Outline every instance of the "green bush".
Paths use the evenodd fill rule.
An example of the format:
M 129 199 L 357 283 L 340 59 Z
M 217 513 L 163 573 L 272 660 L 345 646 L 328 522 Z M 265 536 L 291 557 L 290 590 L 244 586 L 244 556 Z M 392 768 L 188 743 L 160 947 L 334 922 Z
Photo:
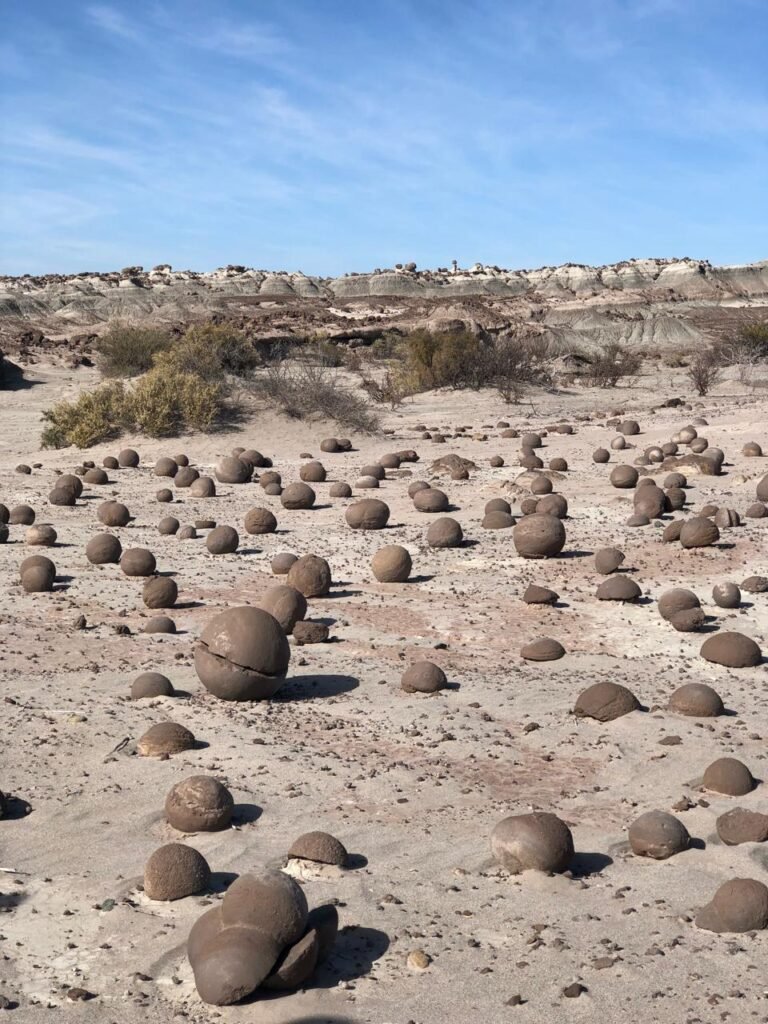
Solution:
M 105 383 L 90 392 L 86 392 L 73 402 L 62 401 L 43 413 L 43 418 L 47 425 L 43 429 L 41 441 L 44 448 L 60 448 L 72 445 L 84 448 L 118 436 L 130 420 L 128 395 L 123 383 L 118 381 Z
M 99 338 L 95 346 L 99 368 L 104 376 L 129 378 L 141 375 L 150 369 L 156 356 L 170 347 L 172 339 L 168 331 L 163 329 L 131 326 L 117 321 L 110 326 L 106 333 Z
M 406 376 L 414 392 L 444 387 L 458 388 L 483 386 L 478 374 L 478 370 L 481 347 L 477 338 L 468 331 L 448 332 L 433 332 L 420 328 L 408 335 L 405 342 Z
M 197 374 L 156 367 L 138 382 L 129 397 L 130 413 L 136 428 L 147 435 L 155 437 L 170 436 L 186 428 L 201 430 L 209 428 L 223 411 L 223 394 L 221 385 L 215 381 L 207 381 Z
M 239 331 L 225 325 L 206 324 L 190 328 L 166 349 L 158 353 L 153 361 L 153 365 L 173 373 L 195 374 L 207 381 L 222 381 L 227 377 L 245 378 L 260 364 L 259 354 L 251 342 Z

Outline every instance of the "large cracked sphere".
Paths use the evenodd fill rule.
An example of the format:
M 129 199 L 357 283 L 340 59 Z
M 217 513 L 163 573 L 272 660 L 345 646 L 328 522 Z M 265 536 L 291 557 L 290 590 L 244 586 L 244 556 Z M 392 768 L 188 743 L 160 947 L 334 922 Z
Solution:
M 504 868 L 514 874 L 530 869 L 559 874 L 567 869 L 574 855 L 574 847 L 572 835 L 567 825 L 554 814 L 546 812 L 533 812 L 527 814 L 515 815 L 505 818 L 496 825 L 491 835 L 491 848 L 494 859 Z
M 210 620 L 202 632 L 194 653 L 194 664 L 199 679 L 211 693 L 223 700 L 240 701 L 262 700 L 271 698 L 281 686 L 286 676 L 290 657 L 290 648 L 284 632 L 275 618 L 263 609 L 247 606 L 226 609 Z

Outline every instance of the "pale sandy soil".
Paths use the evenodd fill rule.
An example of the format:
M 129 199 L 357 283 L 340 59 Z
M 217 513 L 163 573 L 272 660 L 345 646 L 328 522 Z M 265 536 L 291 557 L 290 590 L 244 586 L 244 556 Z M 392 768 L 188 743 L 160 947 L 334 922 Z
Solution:
M 730 672 L 698 657 L 703 635 L 677 633 L 659 617 L 653 600 L 672 585 L 690 586 L 721 627 L 742 630 L 768 650 L 768 596 L 751 595 L 735 613 L 713 607 L 712 584 L 768 572 L 767 519 L 724 532 L 722 545 L 693 554 L 660 542 L 660 528 L 627 529 L 632 499 L 606 482 L 613 464 L 592 464 L 591 452 L 615 433 L 600 420 L 546 439 L 543 457 L 564 456 L 571 467 L 558 487 L 571 503 L 565 557 L 535 563 L 516 557 L 510 531 L 482 531 L 482 506 L 518 474 L 516 440 L 463 438 L 440 446 L 418 440 L 413 425 L 495 424 L 499 418 L 540 429 L 560 417 L 625 405 L 642 423 L 638 447 L 665 440 L 698 413 L 710 420 L 705 435 L 728 454 L 725 476 L 688 479 L 691 509 L 712 501 L 745 512 L 767 461 L 740 456 L 746 439 L 768 444 L 765 400 L 714 396 L 692 411 L 646 412 L 657 399 L 685 393 L 682 381 L 647 380 L 635 390 L 538 397 L 534 408 L 505 408 L 494 394 L 427 394 L 385 419 L 395 436 L 357 439 L 354 453 L 321 456 L 330 473 L 313 511 L 287 512 L 256 485 L 220 486 L 217 498 L 197 501 L 181 490 L 173 506 L 157 505 L 151 465 L 158 455 L 184 451 L 206 469 L 238 443 L 272 456 L 285 481 L 297 478 L 302 451 L 319 456 L 319 440 L 337 430 L 264 417 L 233 433 L 160 442 L 134 438 L 88 451 L 38 452 L 40 410 L 96 380 L 92 372 L 33 367 L 33 387 L 3 394 L 0 404 L 0 502 L 31 504 L 60 534 L 53 556 L 63 580 L 54 594 L 24 595 L 17 581 L 25 528 L 15 526 L 0 553 L 0 723 L 3 738 L 0 789 L 18 799 L 11 819 L 0 821 L 0 863 L 24 874 L 2 874 L 0 993 L 19 1004 L 10 1020 L 108 1022 L 413 1022 L 768 1021 L 764 970 L 768 934 L 718 936 L 697 930 L 689 916 L 733 875 L 768 879 L 766 850 L 753 844 L 726 848 L 715 835 L 715 817 L 736 805 L 767 811 L 765 783 L 742 799 L 700 793 L 696 782 L 714 757 L 735 753 L 763 778 L 768 711 L 765 667 Z M 199 1002 L 183 949 L 189 926 L 237 872 L 281 861 L 294 837 L 314 827 L 334 833 L 354 856 L 349 871 L 315 871 L 301 878 L 311 905 L 336 899 L 343 927 L 334 955 L 307 990 L 216 1011 Z M 336 580 L 331 597 L 311 602 L 310 615 L 331 622 L 333 643 L 293 649 L 290 677 L 276 701 L 251 706 L 222 703 L 203 690 L 192 667 L 193 640 L 216 609 L 257 599 L 271 582 L 270 557 L 283 549 L 327 557 Z M 444 483 L 471 547 L 434 552 L 423 543 L 430 517 L 415 511 L 406 494 L 408 473 L 391 474 L 378 493 L 393 510 L 387 531 L 355 533 L 343 521 L 348 501 L 327 499 L 331 480 L 354 481 L 363 463 L 406 446 L 421 452 L 412 477 L 430 479 L 430 460 L 454 450 L 479 465 L 469 481 Z M 206 855 L 215 873 L 215 892 L 169 904 L 151 903 L 139 888 L 145 860 L 160 843 L 180 837 L 163 821 L 163 797 L 174 783 L 194 773 L 213 773 L 229 785 L 239 806 L 236 828 L 184 838 Z M 176 637 L 145 636 L 141 584 L 113 566 L 90 566 L 83 545 L 98 528 L 96 505 L 113 494 L 127 504 L 136 520 L 118 532 L 124 546 L 151 546 L 161 570 L 175 572 L 180 591 Z M 499 818 L 532 808 L 552 809 L 571 824 L 578 852 L 572 877 L 505 876 L 490 861 L 489 835 Z M 642 810 L 671 808 L 685 794 L 696 804 L 681 816 L 699 847 L 660 864 L 629 855 L 625 828 Z M 83 455 L 98 462 L 129 442 L 141 452 L 142 468 L 112 472 L 110 485 L 89 488 L 75 509 L 47 503 L 55 469 L 71 470 Z M 632 607 L 597 601 L 591 551 L 618 543 L 649 601 Z M 604 725 L 569 713 L 579 691 L 600 678 L 626 683 L 648 709 Z M 170 512 L 186 523 L 205 515 L 241 529 L 240 553 L 212 558 L 203 543 L 158 536 L 155 523 Z M 166 718 L 187 725 L 204 746 L 162 762 L 112 750 Z M 677 717 L 664 708 L 674 688 L 693 679 L 714 685 L 733 714 L 709 721 Z M 414 582 L 385 586 L 372 580 L 369 558 L 384 543 L 405 543 L 414 558 Z M 419 656 L 438 661 L 455 687 L 433 697 L 407 695 L 398 688 L 403 667 Z M 131 680 L 146 668 L 165 672 L 184 696 L 133 703 L 126 698 Z M 569 652 L 562 661 L 538 666 L 521 661 L 519 647 L 542 634 L 557 637 Z M 258 503 L 276 511 L 280 533 L 251 539 L 242 530 L 243 513 Z M 519 598 L 530 580 L 554 587 L 563 599 L 555 609 L 528 608 Z M 428 970 L 414 973 L 404 962 L 414 948 L 433 958 Z M 96 995 L 86 1003 L 68 1003 L 65 992 L 77 985 Z M 577 999 L 564 998 L 563 988 L 577 979 L 587 990 Z M 43 463 L 29 477 L 12 472 L 20 461 Z M 505 469 L 487 467 L 492 454 L 504 455 Z M 85 632 L 72 627 L 80 612 L 88 618 Z M 682 738 L 677 746 L 659 745 L 669 734 Z

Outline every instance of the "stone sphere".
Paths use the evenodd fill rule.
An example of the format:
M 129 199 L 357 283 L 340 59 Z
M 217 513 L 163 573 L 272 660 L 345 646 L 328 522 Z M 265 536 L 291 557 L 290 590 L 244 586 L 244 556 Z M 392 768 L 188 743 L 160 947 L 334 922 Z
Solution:
M 384 466 L 379 463 L 374 463 L 363 466 L 360 471 L 360 477 L 366 477 L 371 476 L 379 480 L 385 479 L 386 474 Z
M 222 921 L 225 927 L 237 925 L 256 928 L 269 936 L 282 948 L 299 940 L 306 927 L 308 912 L 306 897 L 302 889 L 292 877 L 282 871 L 266 868 L 259 871 L 240 875 L 228 889 L 222 902 Z
M 696 927 L 716 933 L 741 933 L 765 929 L 768 924 L 768 887 L 761 882 L 753 879 L 736 878 L 721 884 L 710 903 L 701 909 L 695 919 Z
M 49 569 L 45 565 L 35 564 L 30 566 L 22 572 L 20 577 L 23 590 L 27 593 L 40 593 L 52 591 L 56 573 L 52 576 Z
M 550 479 L 542 474 L 535 476 L 531 482 L 530 487 L 531 493 L 535 495 L 546 495 L 551 493 L 554 488 Z
M 122 554 L 122 546 L 120 540 L 113 535 L 105 533 L 95 534 L 88 542 L 85 551 L 88 561 L 92 564 L 107 564 L 119 562 Z
M 250 535 L 258 535 L 272 533 L 277 529 L 277 520 L 273 513 L 268 509 L 260 507 L 254 507 L 246 513 L 244 521 L 244 527 L 246 532 Z
M 687 849 L 690 844 L 690 836 L 686 828 L 674 815 L 654 809 L 641 815 L 629 827 L 628 836 L 631 849 L 636 855 L 659 860 L 664 860 Z
M 430 484 L 422 480 L 417 480 L 410 484 L 407 491 L 409 497 L 413 499 L 416 493 L 422 490 L 430 489 Z
M 176 630 L 175 622 L 169 616 L 155 616 L 147 620 L 142 631 L 146 634 L 174 634 Z
M 175 697 L 175 691 L 171 682 L 167 677 L 157 672 L 144 672 L 137 676 L 131 686 L 130 694 L 132 700 L 161 697 Z
M 329 492 L 329 496 L 333 498 L 348 498 L 352 496 L 352 490 L 349 484 L 344 481 L 338 481 L 330 485 Z
M 574 714 L 578 717 L 589 717 L 602 722 L 612 721 L 640 708 L 639 702 L 633 693 L 627 688 L 619 684 L 605 681 L 593 684 L 583 691 L 577 699 L 574 709 Z
M 535 511 L 554 516 L 560 519 L 566 518 L 568 513 L 568 504 L 567 500 L 562 494 L 556 493 L 548 493 L 538 500 Z
M 668 511 L 669 502 L 664 491 L 654 485 L 640 487 L 636 490 L 633 505 L 636 513 L 644 515 L 649 519 L 660 518 Z
M 22 504 L 13 507 L 10 511 L 8 521 L 9 525 L 22 525 L 29 526 L 33 524 L 35 520 L 35 512 L 30 506 Z
M 491 511 L 486 513 L 481 523 L 482 528 L 487 530 L 506 529 L 514 527 L 516 522 L 514 518 L 510 513 L 499 510 Z
M 326 560 L 318 556 L 310 554 L 302 556 L 295 561 L 290 568 L 287 575 L 287 580 L 290 585 L 295 587 L 308 598 L 325 596 L 329 593 L 332 580 L 330 566 Z
M 379 489 L 379 481 L 376 477 L 368 475 L 370 476 L 360 476 L 355 482 L 355 489 Z
M 554 590 L 534 584 L 530 584 L 526 589 L 522 598 L 525 603 L 531 604 L 555 605 L 560 597 Z
M 168 823 L 177 830 L 182 832 L 217 831 L 227 828 L 230 822 L 234 806 L 234 801 L 228 789 L 212 776 L 196 775 L 187 778 L 173 786 L 166 797 L 165 812 Z
M 708 518 L 704 516 L 696 516 L 686 521 L 683 525 L 680 532 L 680 543 L 684 548 L 689 549 L 710 546 L 719 540 L 720 534 L 717 526 Z
M 287 575 L 292 565 L 299 559 L 297 555 L 287 552 L 280 552 L 273 557 L 271 561 L 270 566 L 272 573 L 276 575 Z
M 318 461 L 311 461 L 301 466 L 299 472 L 300 479 L 305 482 L 312 483 L 317 483 L 324 482 L 326 478 L 326 471 L 322 464 Z
M 398 583 L 407 581 L 412 569 L 412 559 L 407 549 L 399 545 L 388 545 L 381 548 L 375 553 L 371 562 L 371 569 L 377 581 L 387 583 Z
M 222 928 L 208 939 L 192 964 L 196 989 L 201 1000 L 208 1005 L 225 1006 L 238 1003 L 249 996 L 266 981 L 280 954 L 280 947 L 267 935 L 255 928 L 245 927 Z
M 175 477 L 179 467 L 177 461 L 169 457 L 161 457 L 156 462 L 154 466 L 154 475 L 160 477 Z
M 742 449 L 742 454 L 746 457 L 762 457 L 763 453 L 761 446 L 756 442 L 747 442 Z
M 511 505 L 504 498 L 493 498 L 487 502 L 484 508 L 484 513 L 487 514 L 493 512 L 501 511 L 510 514 L 511 512 Z
M 521 657 L 526 660 L 540 662 L 558 660 L 564 656 L 566 652 L 563 646 L 555 639 L 544 637 L 523 646 L 520 651 Z
M 76 496 L 73 490 L 65 486 L 59 487 L 57 484 L 49 493 L 48 498 L 49 504 L 59 507 L 74 507 L 76 504 Z
M 112 500 L 102 503 L 97 510 L 97 517 L 102 524 L 109 527 L 123 527 L 127 525 L 131 518 L 128 508 L 123 503 Z
M 326 453 L 337 453 L 341 450 L 337 438 L 326 438 L 321 441 L 320 446 L 320 450 Z
M 139 454 L 135 450 L 128 448 L 119 451 L 117 458 L 119 466 L 123 468 L 136 468 L 140 462 Z
M 716 760 L 709 765 L 704 772 L 702 784 L 705 789 L 731 796 L 741 796 L 750 792 L 755 788 L 756 782 L 746 765 L 737 759 L 730 757 L 724 757 Z
M 125 551 L 120 559 L 120 566 L 125 575 L 135 577 L 144 577 L 154 575 L 156 568 L 156 560 L 151 551 L 141 548 L 130 548 Z
M 57 533 L 53 526 L 49 524 L 37 524 L 28 527 L 25 533 L 25 544 L 29 546 L 55 546 L 57 539 Z
M 87 470 L 83 477 L 83 479 L 86 483 L 99 486 L 105 485 L 109 483 L 109 479 L 107 473 L 102 469 L 94 467 Z
M 63 474 L 57 478 L 55 489 L 71 490 L 77 499 L 83 494 L 83 483 L 81 478 L 75 474 Z
M 239 543 L 239 536 L 236 530 L 230 526 L 222 525 L 214 528 L 206 537 L 206 548 L 210 553 L 215 555 L 232 553 L 237 550 Z
M 600 549 L 595 553 L 594 562 L 596 571 L 602 575 L 610 575 L 618 570 L 625 560 L 625 556 L 622 551 L 614 547 L 609 547 Z
M 259 606 L 275 618 L 287 635 L 291 634 L 296 623 L 305 618 L 307 611 L 307 601 L 304 595 L 294 587 L 286 584 L 270 586 L 262 597 Z
M 567 825 L 554 814 L 536 811 L 531 813 L 509 816 L 498 823 L 493 830 L 491 837 L 491 849 L 494 860 L 514 875 L 530 869 L 551 873 L 561 873 L 567 869 L 574 855 L 573 837 Z
M 387 524 L 390 514 L 390 509 L 386 503 L 378 499 L 366 498 L 354 503 L 347 508 L 345 514 L 346 523 L 353 529 L 368 530 L 376 530 L 383 529 Z
M 597 464 L 604 464 L 610 462 L 610 452 L 604 448 L 597 448 L 592 455 L 593 462 Z
M 403 674 L 401 678 L 401 687 L 405 692 L 412 693 L 418 692 L 425 693 L 433 693 L 444 688 L 447 684 L 447 679 L 442 669 L 430 661 L 420 661 L 412 664 Z
M 754 667 L 761 663 L 762 657 L 759 646 L 753 639 L 738 632 L 726 632 L 717 632 L 706 639 L 702 645 L 700 655 L 707 661 L 727 667 L 734 668 Z
M 557 457 L 550 460 L 549 465 L 550 470 L 558 472 L 567 472 L 569 467 L 567 461 L 563 458 Z
M 722 700 L 717 692 L 711 687 L 705 684 L 697 683 L 684 684 L 674 691 L 670 698 L 669 705 L 670 710 L 687 716 L 698 717 L 715 717 L 724 713 L 724 708 Z
M 623 450 L 627 448 L 627 442 L 623 436 L 617 436 L 612 439 L 610 444 L 611 450 Z
M 328 833 L 320 831 L 312 831 L 299 836 L 292 844 L 288 852 L 288 857 L 301 859 L 343 867 L 347 859 L 347 851 L 341 842 L 336 838 Z
M 768 474 L 765 474 L 758 483 L 756 487 L 756 498 L 760 501 L 765 503 L 768 502 Z
M 632 602 L 638 600 L 641 596 L 642 592 L 638 584 L 632 579 L 627 576 L 619 575 L 612 575 L 601 583 L 597 589 L 596 594 L 597 600 L 610 601 Z
M 634 467 L 627 465 L 617 465 L 612 471 L 610 475 L 610 482 L 615 488 L 628 489 L 636 486 L 640 475 Z
M 723 582 L 716 584 L 713 588 L 712 595 L 714 603 L 719 607 L 729 609 L 738 608 L 741 602 L 741 590 L 734 582 Z
M 185 525 L 180 528 L 177 533 L 178 540 L 188 540 L 197 538 L 197 532 L 195 527 L 191 525 Z
M 503 457 L 499 456 L 494 456 L 489 459 L 489 464 L 491 468 L 500 468 L 504 466 L 504 461 Z
M 437 488 L 429 487 L 430 488 L 420 490 L 415 493 L 412 500 L 415 508 L 419 511 L 433 514 L 447 511 L 449 504 L 448 496 L 441 490 Z
M 290 656 L 290 648 L 284 632 L 276 619 L 261 608 L 242 606 L 226 609 L 213 617 L 204 628 L 194 651 L 195 670 L 203 685 L 213 694 L 223 700 L 246 701 L 269 699 L 277 692 L 286 677 Z
M 211 879 L 211 872 L 208 863 L 201 853 L 193 848 L 181 843 L 168 843 L 154 851 L 146 863 L 144 873 L 144 892 L 149 899 L 160 901 L 172 901 L 209 890 Z
M 310 509 L 313 507 L 316 497 L 314 490 L 308 484 L 301 482 L 296 482 L 288 485 L 282 492 L 281 496 L 281 502 L 284 508 L 291 510 L 301 510 Z
M 177 465 L 177 467 L 185 467 L 189 466 L 189 459 L 186 454 L 176 454 L 173 458 Z
M 179 468 L 174 478 L 174 484 L 176 488 L 189 489 L 199 479 L 200 475 L 196 468 L 187 466 Z
M 159 521 L 157 529 L 159 534 L 165 536 L 174 535 L 179 530 L 180 524 L 179 520 L 172 516 L 166 516 Z
M 768 837 L 768 816 L 742 808 L 737 807 L 717 818 L 716 825 L 717 835 L 727 845 L 737 845 L 748 842 L 764 842 Z
M 380 465 L 384 467 L 384 469 L 396 469 L 400 467 L 401 460 L 397 453 L 389 453 L 382 456 L 378 461 Z
M 524 558 L 541 558 L 552 557 L 560 553 L 565 545 L 566 535 L 565 529 L 560 519 L 545 513 L 536 512 L 521 519 L 513 529 L 513 540 L 517 553 Z
M 658 609 L 661 616 L 668 621 L 679 612 L 700 607 L 700 602 L 697 596 L 690 590 L 680 588 L 676 588 L 665 592 L 661 596 L 658 601 Z
M 665 492 L 667 511 L 680 511 L 685 507 L 686 501 L 686 495 L 684 490 L 679 487 L 668 487 Z
M 745 515 L 749 518 L 759 519 L 768 516 L 768 508 L 761 502 L 754 502 L 748 506 Z
M 243 484 L 249 481 L 253 472 L 253 466 L 237 457 L 229 456 L 224 456 L 217 464 L 214 471 L 216 480 L 222 483 L 231 484 Z
M 195 744 L 195 738 L 191 731 L 174 722 L 162 722 L 151 727 L 138 739 L 137 748 L 140 756 L 168 756 L 192 749 Z
M 621 422 L 618 429 L 622 435 L 633 436 L 640 433 L 640 428 L 638 423 L 634 420 L 629 419 Z
M 678 541 L 684 524 L 684 520 L 676 520 L 669 523 L 664 529 L 662 533 L 662 541 L 665 543 L 670 543 Z
M 144 585 L 142 595 L 143 602 L 148 609 L 164 609 L 173 607 L 178 597 L 178 586 L 172 577 L 152 576 L 147 579 Z
M 156 500 L 161 503 L 168 503 L 173 501 L 173 493 L 170 489 L 166 488 L 160 488 L 156 493 Z
M 216 487 L 213 478 L 206 476 L 199 476 L 190 483 L 190 496 L 197 498 L 208 498 L 216 496 Z
M 426 541 L 429 547 L 438 548 L 448 548 L 459 547 L 463 540 L 463 533 L 460 523 L 451 517 L 440 517 L 430 523 L 426 533 Z
M 276 484 L 280 485 L 282 482 L 281 474 L 273 470 L 269 470 L 260 474 L 259 479 L 259 484 L 264 490 L 271 484 Z

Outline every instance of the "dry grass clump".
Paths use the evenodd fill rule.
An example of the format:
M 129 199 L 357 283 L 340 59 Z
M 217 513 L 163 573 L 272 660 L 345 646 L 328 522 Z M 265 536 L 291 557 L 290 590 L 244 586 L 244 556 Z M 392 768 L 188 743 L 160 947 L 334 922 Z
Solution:
M 172 336 L 166 329 L 134 326 L 118 321 L 110 326 L 106 333 L 99 338 L 96 344 L 97 364 L 102 374 L 107 377 L 130 378 L 138 376 L 148 371 L 152 367 L 155 356 L 169 348 L 172 342 Z
M 270 403 L 289 417 L 302 420 L 321 419 L 331 419 L 348 429 L 364 433 L 374 433 L 379 427 L 379 417 L 363 397 L 355 393 L 352 388 L 334 368 L 292 359 L 286 359 L 269 366 L 253 383 L 254 394 Z
M 639 352 L 631 351 L 617 342 L 610 342 L 601 346 L 597 354 L 590 357 L 590 364 L 584 375 L 587 385 L 599 387 L 616 387 L 620 380 L 630 385 L 641 369 L 642 361 L 642 356 Z

